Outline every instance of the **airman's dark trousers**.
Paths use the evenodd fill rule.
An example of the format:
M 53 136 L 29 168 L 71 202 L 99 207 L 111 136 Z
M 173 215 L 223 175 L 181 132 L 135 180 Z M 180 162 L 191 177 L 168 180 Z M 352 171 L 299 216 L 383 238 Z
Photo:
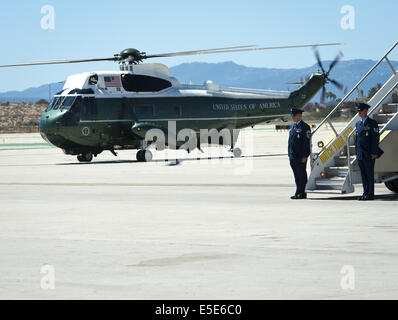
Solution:
M 307 165 L 307 161 L 304 163 L 297 159 L 290 159 L 290 165 L 293 171 L 295 179 L 296 187 L 296 194 L 294 195 L 300 195 L 305 193 L 305 190 L 307 182 L 307 173 L 306 169 Z
M 363 196 L 372 197 L 374 197 L 374 174 L 375 160 L 365 158 L 361 160 L 358 160 L 358 164 L 360 168 L 362 178 L 363 190 Z

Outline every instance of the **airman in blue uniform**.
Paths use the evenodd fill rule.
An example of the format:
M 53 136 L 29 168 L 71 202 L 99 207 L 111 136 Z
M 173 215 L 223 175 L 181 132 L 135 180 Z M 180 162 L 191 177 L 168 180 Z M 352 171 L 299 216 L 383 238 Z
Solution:
M 291 127 L 289 135 L 288 148 L 288 153 L 290 164 L 294 174 L 296 186 L 296 193 L 290 199 L 306 199 L 307 195 L 305 189 L 307 182 L 307 174 L 306 170 L 308 158 L 310 154 L 310 147 L 311 129 L 309 125 L 302 120 L 302 115 L 303 111 L 294 107 L 291 110 L 292 118 L 294 122 Z
M 366 201 L 367 200 L 374 200 L 374 170 L 376 158 L 380 157 L 383 152 L 378 146 L 380 137 L 378 123 L 374 120 L 368 117 L 368 113 L 369 105 L 362 103 L 357 103 L 357 109 L 358 113 L 362 120 L 361 120 L 356 123 L 356 151 L 357 159 L 361 174 L 363 187 L 363 195 L 358 200 Z

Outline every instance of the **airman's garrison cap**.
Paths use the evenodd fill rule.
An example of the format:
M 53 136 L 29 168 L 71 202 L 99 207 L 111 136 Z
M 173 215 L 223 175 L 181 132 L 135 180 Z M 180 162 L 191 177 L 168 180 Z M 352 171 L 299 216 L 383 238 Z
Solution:
M 302 114 L 304 111 L 295 107 L 292 107 L 291 110 L 291 114 L 294 115 L 298 114 Z
M 364 103 L 357 103 L 356 106 L 357 111 L 362 111 L 366 109 L 366 110 L 370 108 L 370 106 L 368 104 Z

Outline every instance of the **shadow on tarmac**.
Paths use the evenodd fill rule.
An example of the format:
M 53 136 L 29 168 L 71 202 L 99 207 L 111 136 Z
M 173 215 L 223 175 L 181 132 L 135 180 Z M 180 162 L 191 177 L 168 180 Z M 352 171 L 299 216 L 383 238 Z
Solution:
M 150 162 L 161 163 L 166 163 L 171 166 L 179 165 L 184 161 L 196 161 L 211 160 L 232 159 L 237 160 L 255 158 L 277 157 L 280 156 L 287 156 L 287 154 L 263 154 L 264 155 L 241 156 L 243 157 L 236 158 L 232 156 L 216 157 L 188 158 L 166 159 L 159 159 L 153 160 Z M 65 163 L 61 163 L 55 164 L 60 166 L 79 165 L 89 165 L 108 164 L 112 164 L 135 163 L 139 162 L 136 160 L 107 160 L 105 161 L 81 162 Z
M 308 200 L 338 200 L 343 201 L 345 200 L 362 202 L 358 200 L 359 196 L 340 196 L 338 197 L 316 198 L 311 198 Z M 390 194 L 376 195 L 374 201 L 397 201 L 398 199 L 398 194 L 392 193 Z M 362 201 L 363 202 L 366 203 L 369 201 Z

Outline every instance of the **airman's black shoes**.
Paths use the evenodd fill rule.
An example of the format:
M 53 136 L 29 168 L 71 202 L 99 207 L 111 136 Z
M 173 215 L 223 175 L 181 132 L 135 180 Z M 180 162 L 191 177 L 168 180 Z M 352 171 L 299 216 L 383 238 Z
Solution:
M 357 199 L 360 201 L 372 201 L 374 200 L 374 196 L 362 196 Z
M 305 193 L 301 194 L 300 194 L 292 196 L 291 199 L 294 200 L 303 199 L 307 199 L 307 194 Z

